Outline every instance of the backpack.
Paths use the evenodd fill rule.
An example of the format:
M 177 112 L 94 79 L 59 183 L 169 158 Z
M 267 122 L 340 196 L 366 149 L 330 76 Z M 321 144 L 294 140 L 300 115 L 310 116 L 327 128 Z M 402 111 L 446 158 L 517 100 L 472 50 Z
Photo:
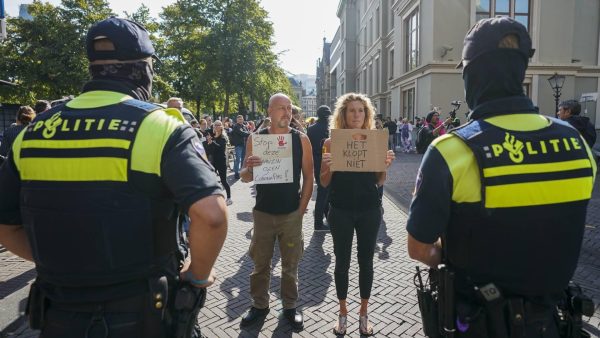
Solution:
M 428 146 L 429 145 L 427 141 L 428 137 L 427 136 L 427 132 L 423 131 L 428 127 L 424 126 L 418 130 L 416 139 L 415 144 L 416 149 L 418 154 L 424 154 Z

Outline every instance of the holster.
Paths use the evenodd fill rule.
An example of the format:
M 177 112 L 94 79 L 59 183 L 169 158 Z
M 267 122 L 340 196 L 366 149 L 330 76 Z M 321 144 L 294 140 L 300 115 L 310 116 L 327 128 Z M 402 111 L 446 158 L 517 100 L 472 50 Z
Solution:
M 200 310 L 205 305 L 206 293 L 206 288 L 196 288 L 189 283 L 181 280 L 176 291 L 173 312 L 174 338 L 195 338 L 199 337 L 199 329 L 197 326 L 197 317 Z
M 431 291 L 427 290 L 417 290 L 418 303 L 421 315 L 423 325 L 423 329 L 425 336 L 433 338 L 441 337 L 438 328 L 438 302 L 433 296 Z
M 32 284 L 30 288 L 27 304 L 25 312 L 28 317 L 30 327 L 36 330 L 40 330 L 44 327 L 47 307 L 49 303 L 47 298 L 43 290 L 39 286 L 37 279 Z

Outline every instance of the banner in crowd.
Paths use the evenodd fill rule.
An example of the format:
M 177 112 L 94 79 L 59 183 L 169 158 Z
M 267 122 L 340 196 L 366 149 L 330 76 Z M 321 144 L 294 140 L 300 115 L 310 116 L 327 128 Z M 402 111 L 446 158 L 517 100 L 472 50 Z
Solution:
M 365 172 L 381 172 L 386 170 L 385 160 L 388 147 L 388 141 L 389 133 L 387 129 L 379 130 L 345 129 L 331 129 L 331 152 L 332 162 L 331 171 L 338 171 Z
M 262 161 L 261 165 L 253 168 L 253 177 L 255 184 L 266 184 L 289 183 L 293 182 L 293 168 L 292 145 L 291 134 L 280 134 L 276 135 L 260 134 L 252 134 L 252 154 L 259 157 Z

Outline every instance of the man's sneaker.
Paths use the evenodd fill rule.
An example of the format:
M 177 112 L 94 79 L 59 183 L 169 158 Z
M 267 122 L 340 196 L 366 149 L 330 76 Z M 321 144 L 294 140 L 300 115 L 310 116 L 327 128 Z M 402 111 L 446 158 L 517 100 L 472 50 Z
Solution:
M 234 203 L 233 202 L 231 199 L 232 198 L 227 198 L 226 201 L 226 205 L 228 205 L 228 206 Z

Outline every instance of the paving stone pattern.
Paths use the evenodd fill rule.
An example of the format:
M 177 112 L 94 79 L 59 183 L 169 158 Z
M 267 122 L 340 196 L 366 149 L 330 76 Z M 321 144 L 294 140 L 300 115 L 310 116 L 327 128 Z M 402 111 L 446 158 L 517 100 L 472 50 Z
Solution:
M 311 202 L 303 223 L 305 250 L 300 266 L 300 298 L 298 304 L 305 316 L 305 330 L 294 333 L 286 321 L 280 317 L 282 309 L 279 298 L 279 288 L 281 269 L 278 250 L 274 251 L 271 286 L 271 311 L 264 322 L 248 329 L 240 329 L 240 319 L 251 303 L 249 292 L 249 276 L 253 264 L 247 254 L 252 232 L 252 209 L 255 191 L 252 185 L 237 181 L 231 185 L 234 204 L 229 207 L 229 225 L 228 236 L 217 265 L 218 281 L 210 289 L 205 308 L 199 313 L 204 335 L 210 337 L 306 337 L 333 336 L 332 328 L 337 318 L 337 302 L 333 280 L 334 260 L 331 234 L 312 231 L 314 198 Z M 423 337 L 412 279 L 416 263 L 408 258 L 405 247 L 406 239 L 405 225 L 407 209 L 414 185 L 414 179 L 422 156 L 414 154 L 399 154 L 389 173 L 383 205 L 385 211 L 379 233 L 374 261 L 375 278 L 371 300 L 370 319 L 375 328 L 377 337 Z M 600 303 L 600 247 L 600 193 L 595 189 L 594 197 L 590 203 L 588 222 L 579 266 L 575 278 L 593 297 L 596 303 Z M 358 337 L 358 312 L 359 306 L 358 265 L 354 253 L 350 272 L 348 337 Z M 1 253 L 0 258 L 0 294 L 11 288 L 7 283 L 31 269 L 31 265 L 22 261 L 7 253 Z M 595 316 L 587 320 L 586 328 L 595 336 L 600 336 L 600 314 L 597 307 Z M 11 337 L 37 337 L 36 333 L 26 329 L 26 323 L 12 332 Z M 25 280 L 34 277 L 25 274 Z

